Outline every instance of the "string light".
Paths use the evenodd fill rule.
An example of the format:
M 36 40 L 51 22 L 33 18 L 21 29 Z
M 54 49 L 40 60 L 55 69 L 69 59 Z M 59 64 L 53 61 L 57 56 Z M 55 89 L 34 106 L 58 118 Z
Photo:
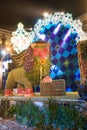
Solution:
M 11 41 L 13 45 L 13 49 L 18 53 L 22 52 L 23 50 L 27 49 L 30 44 L 30 41 L 27 39 L 29 39 L 28 35 L 29 36 L 28 32 L 26 32 L 22 23 L 20 23 L 19 22 L 18 27 L 16 31 L 12 33 L 13 37 L 12 36 Z
M 44 17 L 48 17 L 49 13 L 48 12 L 44 12 L 43 15 Z
M 56 12 L 53 14 L 45 15 L 47 16 L 42 19 L 39 19 L 35 25 L 34 24 L 34 29 L 28 33 L 28 32 L 25 31 L 22 24 L 20 23 L 19 22 L 17 31 L 12 33 L 13 34 L 13 38 L 12 36 L 11 41 L 13 45 L 13 49 L 18 53 L 19 53 L 24 50 L 28 48 L 28 47 L 32 42 L 36 35 L 39 34 L 39 33 L 42 28 L 43 27 L 47 26 L 50 23 L 54 24 L 58 24 L 59 23 L 65 25 L 63 26 L 69 25 L 70 27 L 69 32 L 73 33 L 76 32 L 77 32 L 78 35 L 77 36 L 76 41 L 77 43 L 82 40 L 87 40 L 87 33 L 85 33 L 82 29 L 82 24 L 80 20 L 73 20 L 72 14 L 68 13 L 65 14 L 64 12 Z

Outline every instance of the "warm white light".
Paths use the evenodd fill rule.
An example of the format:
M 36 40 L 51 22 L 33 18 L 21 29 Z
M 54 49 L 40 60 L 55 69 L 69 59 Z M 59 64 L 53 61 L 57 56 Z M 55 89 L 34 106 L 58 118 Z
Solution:
M 29 28 L 30 31 L 32 31 L 32 28 Z
M 22 23 L 19 23 L 18 26 L 17 30 L 11 34 L 13 34 L 13 38 L 12 36 L 11 41 L 13 45 L 13 49 L 18 53 L 22 52 L 23 50 L 27 49 L 30 44 L 30 41 L 28 35 L 29 35 L 28 32 L 26 32 Z
M 61 15 L 64 15 L 64 12 L 61 12 Z
M 22 23 L 18 24 L 18 28 L 17 31 L 12 33 L 13 34 L 13 38 L 12 36 L 11 41 L 13 45 L 13 49 L 18 53 L 19 53 L 24 50 L 28 48 L 29 46 L 33 41 L 36 36 L 36 34 L 37 36 L 42 28 L 43 27 L 47 26 L 50 22 L 51 23 L 56 25 L 61 22 L 56 30 L 54 28 L 54 34 L 55 34 L 58 32 L 59 28 L 59 27 L 62 23 L 65 27 L 66 26 L 69 24 L 70 28 L 70 30 L 66 36 L 65 39 L 66 40 L 70 33 L 77 33 L 78 35 L 76 39 L 77 43 L 81 40 L 87 40 L 87 33 L 84 32 L 82 28 L 82 24 L 80 20 L 73 20 L 72 14 L 68 13 L 65 14 L 64 12 L 56 12 L 53 14 L 48 14 L 48 12 L 46 12 L 44 13 L 44 17 L 43 19 L 39 19 L 35 25 L 34 26 L 33 30 L 29 31 L 31 32 L 26 32 L 24 29 L 22 24 L 20 24 Z M 45 39 L 45 35 L 41 35 L 43 34 L 39 35 L 42 39 Z
M 46 17 L 50 14 L 48 12 L 44 12 L 43 15 L 45 17 Z
M 6 47 L 6 50 L 7 52 L 11 52 L 11 48 L 10 47 Z
M 55 12 L 54 14 L 50 14 L 45 18 L 42 20 L 41 20 L 40 24 L 38 21 L 35 25 L 34 28 L 34 32 L 35 34 L 39 33 L 39 32 L 42 28 L 42 26 L 46 26 L 47 25 L 51 22 L 53 24 L 58 24 L 61 20 L 61 24 L 65 25 L 65 26 L 69 24 L 70 25 L 70 29 L 71 33 L 75 33 L 74 32 L 76 33 L 77 31 L 78 35 L 76 39 L 76 40 L 78 44 L 78 41 L 82 40 L 86 40 L 87 38 L 87 33 L 84 32 L 82 28 L 82 24 L 80 20 L 73 20 L 72 15 L 73 14 L 68 13 L 64 14 L 64 12 Z

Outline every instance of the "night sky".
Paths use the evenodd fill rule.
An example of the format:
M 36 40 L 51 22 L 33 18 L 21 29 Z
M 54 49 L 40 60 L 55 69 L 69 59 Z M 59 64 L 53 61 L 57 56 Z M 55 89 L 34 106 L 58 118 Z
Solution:
M 0 0 L 0 28 L 7 29 L 12 31 L 16 29 L 17 28 L 17 24 L 20 22 L 22 22 L 24 24 L 25 28 L 28 28 L 33 27 L 35 23 L 36 23 L 38 19 L 43 17 L 43 13 L 47 11 L 50 13 L 58 12 L 60 11 L 64 11 L 66 13 L 68 12 L 72 14 L 73 18 L 75 18 L 81 15 L 87 11 L 87 0 Z

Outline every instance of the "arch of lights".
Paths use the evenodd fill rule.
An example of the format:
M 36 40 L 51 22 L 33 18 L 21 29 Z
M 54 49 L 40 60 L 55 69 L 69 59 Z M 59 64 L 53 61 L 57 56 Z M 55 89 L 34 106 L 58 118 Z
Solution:
M 53 14 L 50 14 L 46 17 L 42 18 L 44 19 L 39 19 L 35 25 L 34 24 L 34 29 L 30 32 L 25 31 L 23 24 L 21 23 L 18 24 L 18 27 L 16 31 L 12 33 L 12 36 L 11 41 L 13 45 L 13 49 L 18 53 L 19 53 L 24 50 L 28 48 L 28 46 L 32 43 L 35 36 L 38 35 L 38 37 L 40 37 L 43 41 L 45 37 L 45 35 L 40 35 L 39 33 L 42 28 L 43 27 L 47 26 L 50 23 L 57 25 L 59 23 L 64 25 L 65 27 L 68 24 L 70 27 L 70 31 L 73 32 L 77 32 L 78 35 L 76 39 L 77 43 L 81 40 L 83 40 L 87 39 L 87 33 L 85 33 L 82 29 L 82 24 L 80 20 L 73 20 L 72 14 L 68 13 L 57 12 Z M 58 30 L 57 28 L 56 30 Z
M 38 20 L 33 29 L 31 32 L 26 32 L 23 27 L 21 23 L 19 24 L 22 27 L 18 26 L 17 32 L 13 32 L 13 36 L 11 40 L 12 41 L 14 50 L 18 53 L 28 48 L 28 46 L 34 42 L 39 41 L 37 40 L 42 40 L 50 43 L 51 45 L 52 56 L 51 57 L 52 66 L 50 70 L 50 75 L 52 78 L 53 79 L 58 79 L 62 78 L 66 80 L 66 86 L 67 90 L 65 91 L 75 91 L 75 89 L 74 84 L 75 80 L 80 80 L 80 73 L 78 65 L 78 61 L 76 45 L 79 41 L 87 39 L 87 33 L 85 33 L 82 29 L 82 22 L 81 24 L 80 20 L 73 20 L 72 16 L 70 13 L 66 13 L 66 14 L 59 12 L 57 12 L 53 14 L 49 14 L 48 16 Z

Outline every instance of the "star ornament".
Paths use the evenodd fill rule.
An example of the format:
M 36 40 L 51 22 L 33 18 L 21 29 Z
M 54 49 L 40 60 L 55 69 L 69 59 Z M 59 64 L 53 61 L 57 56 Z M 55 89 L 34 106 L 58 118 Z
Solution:
M 67 68 L 70 63 L 67 59 L 64 64 Z

